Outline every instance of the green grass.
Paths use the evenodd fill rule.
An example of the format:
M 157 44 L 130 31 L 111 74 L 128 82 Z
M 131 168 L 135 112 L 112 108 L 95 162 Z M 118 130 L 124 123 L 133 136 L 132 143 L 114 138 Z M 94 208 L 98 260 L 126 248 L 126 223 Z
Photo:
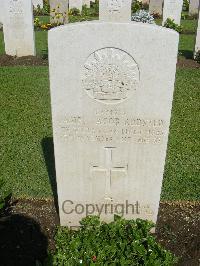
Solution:
M 198 21 L 196 20 L 181 20 L 181 26 L 183 27 L 183 31 L 186 32 L 188 32 L 194 34 L 196 33 Z
M 49 181 L 43 153 L 42 144 L 43 139 L 52 135 L 51 127 L 49 90 L 48 71 L 47 67 L 5 67 L 0 68 L 1 108 L 0 118 L 2 131 L 1 132 L 1 155 L 2 159 L 1 164 L 1 176 L 7 180 L 7 185 L 13 189 L 14 195 L 21 196 L 36 196 L 40 197 L 47 196 L 51 196 L 51 187 Z
M 199 69 L 182 69 L 177 71 L 176 86 L 174 97 L 169 141 L 167 158 L 166 162 L 162 198 L 170 200 L 191 199 L 195 200 L 200 199 L 200 164 L 199 160 L 200 156 L 200 136 L 199 132 L 200 118 L 199 114 L 200 108 L 199 109 L 200 93 L 199 87 L 200 81 L 200 73 Z
M 193 53 L 195 45 L 195 41 L 196 39 L 195 35 L 185 35 L 181 34 L 180 36 L 179 49 L 179 55 L 188 59 L 189 58 L 193 58 Z
M 12 188 L 14 195 L 20 197 L 52 197 L 51 183 L 55 183 L 55 175 L 53 166 L 52 145 L 52 131 L 51 124 L 48 67 L 5 67 L 0 68 L 1 106 L 1 110 L 0 117 L 2 125 L 1 148 L 2 155 L 1 170 L 2 176 L 8 181 L 7 186 Z M 164 184 L 162 195 L 162 200 L 195 200 L 199 199 L 198 186 L 200 186 L 199 151 L 200 142 L 198 129 L 199 127 L 199 105 L 200 97 L 199 93 L 200 75 L 199 69 L 181 69 L 177 70 L 176 88 L 174 96 L 173 110 L 167 159 L 166 163 Z
M 43 24 L 51 22 L 50 21 L 50 16 L 36 16 L 33 18 L 38 18 L 41 22 Z

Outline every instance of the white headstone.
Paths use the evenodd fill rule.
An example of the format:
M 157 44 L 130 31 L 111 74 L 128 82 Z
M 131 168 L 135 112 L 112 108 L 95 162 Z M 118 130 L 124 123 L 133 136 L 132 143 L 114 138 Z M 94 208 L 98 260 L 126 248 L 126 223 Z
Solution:
M 80 10 L 80 13 L 82 11 L 83 1 L 84 0 L 69 0 L 69 9 L 71 9 L 75 8 Z
M 68 0 L 50 0 L 50 21 L 51 23 L 62 24 L 67 24 L 68 22 Z
M 190 0 L 189 9 L 189 15 L 197 15 L 199 10 L 200 2 L 199 0 Z
M 5 0 L 0 0 L 0 30 L 2 28 L 3 24 L 3 12 L 4 14 L 3 9 L 3 1 Z
M 38 6 L 41 8 L 43 8 L 43 0 L 32 0 L 32 1 L 34 8 L 38 8 Z
M 19 56 L 35 55 L 35 41 L 34 34 L 33 15 L 33 11 L 32 0 L 6 0 L 4 3 L 4 27 L 3 25 L 5 48 L 6 54 L 14 56 Z
M 131 0 L 106 0 L 102 1 L 99 1 L 99 18 L 101 21 L 124 22 L 130 22 L 131 20 Z
M 181 16 L 183 4 L 183 0 L 164 0 L 163 17 L 163 26 L 167 18 L 173 19 L 176 24 L 180 25 L 181 20 Z
M 195 56 L 197 52 L 200 51 L 200 10 L 199 12 L 198 26 L 197 31 L 196 39 L 195 52 Z
M 90 8 L 90 0 L 83 0 L 82 3 L 82 4 L 88 6 L 86 7 Z
M 150 0 L 149 6 L 149 10 L 150 14 L 157 14 L 161 16 L 162 15 L 163 5 L 163 0 Z
M 76 23 L 50 30 L 48 42 L 49 52 L 51 96 L 53 127 L 58 194 L 61 225 L 77 226 L 82 217 L 93 214 L 98 215 L 105 221 L 111 221 L 115 213 L 124 215 L 126 219 L 142 218 L 156 222 L 159 204 L 168 137 L 175 77 L 179 36 L 177 32 L 165 28 L 139 23 L 96 22 Z
M 149 4 L 150 0 L 142 0 L 142 3 L 145 4 Z

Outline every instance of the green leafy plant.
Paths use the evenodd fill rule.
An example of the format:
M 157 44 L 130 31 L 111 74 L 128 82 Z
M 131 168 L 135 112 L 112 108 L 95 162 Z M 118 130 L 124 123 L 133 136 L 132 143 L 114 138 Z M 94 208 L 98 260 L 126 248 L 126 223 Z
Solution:
M 189 0 L 184 0 L 183 3 L 183 10 L 185 11 L 189 11 Z
M 80 10 L 76 8 L 73 8 L 69 10 L 69 15 L 74 16 L 80 16 L 81 14 L 80 15 Z
M 131 8 L 133 13 L 135 13 L 141 9 L 142 9 L 142 2 L 141 2 L 137 0 L 135 1 L 133 1 L 132 4 L 132 8 Z
M 174 22 L 175 21 L 169 18 L 168 17 L 164 24 L 164 27 L 172 29 L 180 33 L 184 30 L 183 29 L 182 26 L 180 26 Z
M 112 265 L 149 265 L 168 266 L 173 265 L 178 260 L 172 254 L 161 247 L 156 241 L 154 236 L 150 232 L 151 228 L 154 226 L 153 223 L 139 219 L 135 220 L 126 220 L 116 215 L 114 221 L 108 224 L 100 221 L 99 217 L 95 216 L 89 216 L 81 220 L 81 228 L 77 231 L 73 231 L 66 227 L 59 227 L 55 236 L 56 252 L 49 257 L 49 261 L 51 260 L 52 265 Z
M 200 65 L 200 49 L 195 55 L 195 61 L 197 61 Z

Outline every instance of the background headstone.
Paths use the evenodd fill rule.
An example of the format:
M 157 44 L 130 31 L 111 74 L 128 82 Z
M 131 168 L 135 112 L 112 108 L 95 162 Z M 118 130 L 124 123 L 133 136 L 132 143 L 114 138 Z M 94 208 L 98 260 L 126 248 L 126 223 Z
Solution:
M 124 217 L 129 219 L 138 218 L 147 219 L 156 222 L 160 196 L 167 145 L 174 86 L 179 36 L 178 33 L 161 27 L 136 23 L 124 23 L 100 22 L 96 21 L 69 25 L 51 30 L 48 38 L 50 70 L 51 98 L 58 194 L 61 225 L 77 226 L 82 217 L 88 214 L 98 215 L 101 209 L 101 219 L 108 221 L 113 220 L 113 213 L 121 214 L 124 207 Z
M 149 4 L 150 0 L 142 0 L 142 3 L 145 4 Z
M 105 0 L 99 2 L 99 18 L 101 21 L 124 22 L 130 22 L 131 20 L 131 0 L 117 0 L 119 1 L 113 0 Z
M 3 12 L 4 14 L 3 9 L 3 1 L 5 0 L 0 0 L 0 30 L 3 26 Z
M 62 24 L 67 24 L 68 22 L 68 0 L 50 0 L 50 21 L 51 23 Z
M 43 0 L 32 0 L 32 1 L 34 8 L 38 8 L 36 7 L 40 6 L 38 7 L 43 8 Z
M 196 38 L 195 51 L 195 56 L 197 52 L 200 51 L 200 10 L 199 13 L 198 25 Z
M 150 14 L 157 14 L 161 16 L 162 15 L 163 5 L 163 0 L 150 0 L 149 6 L 149 10 Z
M 83 1 L 84 0 L 69 0 L 69 9 L 71 9 L 75 8 L 80 10 L 80 13 L 82 11 Z
M 90 5 L 90 0 L 84 0 L 82 1 L 83 5 L 86 5 L 89 9 Z
M 199 0 L 190 0 L 189 9 L 189 15 L 197 15 L 199 10 L 200 2 Z
M 181 16 L 183 4 L 183 0 L 164 0 L 163 17 L 163 26 L 167 18 L 173 19 L 176 24 L 180 25 L 181 20 Z
M 4 3 L 4 23 L 3 27 L 4 35 L 5 48 L 6 54 L 14 56 L 22 56 L 35 55 L 35 41 L 34 34 L 33 13 L 33 9 L 32 0 L 6 0 Z

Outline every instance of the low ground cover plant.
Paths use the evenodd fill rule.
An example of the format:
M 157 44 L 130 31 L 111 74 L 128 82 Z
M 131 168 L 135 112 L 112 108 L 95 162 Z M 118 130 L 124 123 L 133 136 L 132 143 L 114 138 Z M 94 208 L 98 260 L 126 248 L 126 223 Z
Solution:
M 53 265 L 149 265 L 160 266 L 164 265 L 168 266 L 176 264 L 177 259 L 172 254 L 164 249 L 156 242 L 155 238 L 150 232 L 151 228 L 154 226 L 153 223 L 140 219 L 134 220 L 126 220 L 116 215 L 114 221 L 108 224 L 100 221 L 99 217 L 95 216 L 89 216 L 81 220 L 81 228 L 77 231 L 73 231 L 66 227 L 59 227 L 55 237 L 56 247 L 56 252 L 49 257 L 49 262 Z
M 179 26 L 179 25 L 175 23 L 173 19 L 167 18 L 167 19 L 164 24 L 164 27 L 172 29 L 178 32 L 179 33 L 181 33 L 183 30 L 182 26 Z
M 140 10 L 138 11 L 132 15 L 132 21 L 140 22 L 144 23 L 155 24 L 154 18 L 148 11 L 144 10 Z

